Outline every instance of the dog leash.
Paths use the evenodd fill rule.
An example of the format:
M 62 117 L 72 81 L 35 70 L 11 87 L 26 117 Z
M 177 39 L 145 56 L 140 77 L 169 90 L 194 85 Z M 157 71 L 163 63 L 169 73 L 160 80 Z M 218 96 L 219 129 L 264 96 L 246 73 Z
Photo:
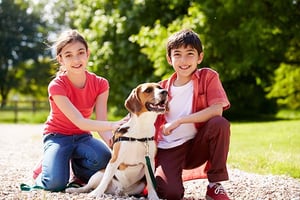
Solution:
M 41 186 L 36 185 L 32 186 L 22 183 L 21 182 L 20 187 L 21 191 L 29 191 L 38 190 L 42 190 L 45 189 Z
M 27 184 L 23 183 L 21 183 L 20 186 L 20 190 L 23 191 L 29 191 L 42 190 L 46 190 L 46 191 L 48 190 L 43 187 L 38 185 L 33 185 L 31 186 Z M 71 187 L 73 186 L 69 186 L 67 185 L 66 187 L 55 190 L 52 192 L 59 192 L 64 191 L 65 188 Z
M 150 160 L 149 153 L 149 145 L 147 140 L 145 144 L 146 150 L 146 154 L 145 158 L 147 167 L 151 180 L 152 184 L 154 189 L 156 190 L 156 181 L 153 171 Z

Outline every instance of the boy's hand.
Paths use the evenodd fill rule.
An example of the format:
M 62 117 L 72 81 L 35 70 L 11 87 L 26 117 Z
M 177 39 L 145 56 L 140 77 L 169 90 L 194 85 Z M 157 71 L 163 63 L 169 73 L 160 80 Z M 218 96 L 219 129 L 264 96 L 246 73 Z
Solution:
M 162 131 L 164 135 L 170 135 L 172 131 L 180 125 L 179 121 L 172 121 L 174 122 L 166 123 L 163 127 L 163 131 Z

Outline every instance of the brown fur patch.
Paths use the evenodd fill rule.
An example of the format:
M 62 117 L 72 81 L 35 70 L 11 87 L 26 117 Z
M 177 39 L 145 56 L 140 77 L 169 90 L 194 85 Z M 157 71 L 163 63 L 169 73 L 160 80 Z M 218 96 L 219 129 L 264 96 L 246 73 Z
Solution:
M 117 133 L 119 133 L 124 134 L 128 132 L 129 127 L 121 127 L 117 129 Z
M 120 170 L 125 170 L 127 167 L 132 166 L 136 166 L 139 164 L 132 164 L 130 165 L 125 163 L 121 163 L 118 168 Z
M 129 166 L 124 163 L 121 163 L 118 168 L 120 170 L 124 170 Z
M 147 112 L 147 107 L 146 109 L 145 104 L 147 101 L 150 102 L 152 101 L 154 96 L 154 89 L 160 87 L 160 85 L 156 83 L 145 83 L 147 84 L 142 84 L 138 86 L 138 87 L 134 89 L 126 100 L 125 102 L 125 106 L 128 111 L 136 114 L 139 116 L 141 113 L 146 112 Z

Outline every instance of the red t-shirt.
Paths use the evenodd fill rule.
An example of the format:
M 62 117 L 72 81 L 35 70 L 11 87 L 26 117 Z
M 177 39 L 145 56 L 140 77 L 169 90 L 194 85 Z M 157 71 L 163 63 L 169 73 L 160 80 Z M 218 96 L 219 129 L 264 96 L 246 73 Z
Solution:
M 193 99 L 192 112 L 195 113 L 216 103 L 223 103 L 224 107 L 223 108 L 224 111 L 230 107 L 230 104 L 225 91 L 224 90 L 220 80 L 217 72 L 209 68 L 202 68 L 197 70 L 196 70 L 192 76 L 193 84 L 194 88 L 193 95 Z M 172 97 L 170 88 L 176 79 L 177 75 L 175 72 L 170 78 L 162 81 L 160 83 L 162 87 L 168 90 L 168 97 L 170 101 Z M 157 119 L 155 124 L 156 128 L 156 141 L 160 140 L 161 131 L 161 127 L 165 122 L 165 115 L 159 115 Z M 196 128 L 202 127 L 204 123 L 195 123 Z
M 62 95 L 68 97 L 72 103 L 80 112 L 84 118 L 89 118 L 93 112 L 96 100 L 99 95 L 109 89 L 109 85 L 108 81 L 104 78 L 98 76 L 93 73 L 86 71 L 87 80 L 84 88 L 78 88 L 74 86 L 65 74 L 60 75 L 51 81 L 48 87 L 49 100 L 51 109 L 47 120 L 45 124 L 44 134 L 53 133 L 58 133 L 67 135 L 80 134 L 88 131 L 82 130 L 72 123 L 61 111 L 56 105 L 52 97 L 55 95 Z

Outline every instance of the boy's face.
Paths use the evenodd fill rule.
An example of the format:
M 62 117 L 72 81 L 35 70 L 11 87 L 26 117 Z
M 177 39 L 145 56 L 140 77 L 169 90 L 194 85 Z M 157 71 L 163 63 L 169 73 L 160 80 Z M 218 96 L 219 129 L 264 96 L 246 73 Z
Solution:
M 193 72 L 197 69 L 197 65 L 201 63 L 203 58 L 203 52 L 199 53 L 201 54 L 199 55 L 196 49 L 191 47 L 191 46 L 182 46 L 176 49 L 172 49 L 170 57 L 168 56 L 167 55 L 167 60 L 170 65 L 172 65 L 176 73 L 178 78 L 190 79 Z

